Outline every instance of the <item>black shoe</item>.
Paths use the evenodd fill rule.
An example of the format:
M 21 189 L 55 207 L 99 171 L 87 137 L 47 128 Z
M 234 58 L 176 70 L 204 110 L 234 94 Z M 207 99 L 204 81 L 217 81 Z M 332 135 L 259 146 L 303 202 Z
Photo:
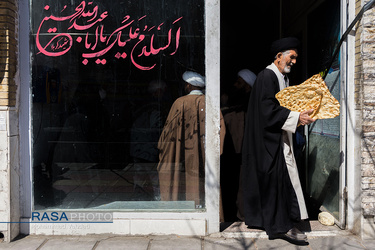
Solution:
M 287 241 L 290 243 L 298 245 L 308 245 L 307 236 L 302 232 L 296 228 L 295 227 L 291 229 L 286 233 L 282 234 L 283 233 L 271 235 L 269 237 L 270 240 L 277 239 L 282 239 Z

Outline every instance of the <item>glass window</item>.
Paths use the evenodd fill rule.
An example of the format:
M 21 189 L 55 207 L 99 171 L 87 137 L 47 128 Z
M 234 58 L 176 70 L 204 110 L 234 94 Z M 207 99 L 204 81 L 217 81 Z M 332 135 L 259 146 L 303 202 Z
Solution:
M 332 119 L 318 120 L 309 126 L 308 165 L 307 181 L 308 185 L 307 190 L 310 200 L 312 209 L 327 210 L 339 220 L 340 199 L 339 192 L 340 168 L 342 164 L 342 153 L 340 147 L 340 123 L 341 115 Z M 340 102 L 340 75 L 341 71 L 339 57 L 333 59 L 332 65 L 329 65 L 340 38 L 340 1 L 335 0 L 326 2 L 308 16 L 309 30 L 308 41 L 310 41 L 308 46 L 309 59 L 309 71 L 311 76 L 326 69 L 329 70 L 325 80 L 327 87 L 335 98 Z M 323 25 L 329 23 L 329 26 Z
M 195 122 L 196 117 L 184 117 L 182 111 L 177 122 L 164 128 L 169 114 L 169 121 L 179 107 L 171 110 L 172 105 L 179 97 L 186 96 L 182 74 L 187 70 L 205 74 L 204 0 L 146 0 L 142 1 L 126 0 L 113 1 L 101 0 L 88 1 L 62 0 L 31 0 L 31 23 L 32 105 L 32 160 L 34 184 L 34 209 L 86 209 L 175 210 L 192 210 L 204 208 L 204 147 L 197 149 L 204 140 L 204 114 Z M 160 174 L 160 147 L 168 151 L 164 176 Z M 192 125 L 197 126 L 202 133 L 189 133 L 187 128 Z M 165 140 L 158 143 L 162 133 L 170 136 L 167 147 Z

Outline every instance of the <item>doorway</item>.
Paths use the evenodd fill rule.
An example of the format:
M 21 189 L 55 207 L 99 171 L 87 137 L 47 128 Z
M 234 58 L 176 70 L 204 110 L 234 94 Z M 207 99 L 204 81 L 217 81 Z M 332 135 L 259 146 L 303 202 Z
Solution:
M 228 96 L 236 96 L 236 101 L 245 99 L 237 97 L 242 94 L 233 86 L 237 79 L 237 72 L 243 69 L 248 69 L 257 74 L 272 62 L 272 57 L 268 53 L 271 43 L 281 37 L 294 36 L 300 40 L 302 49 L 299 54 L 298 62 L 289 75 L 291 85 L 298 85 L 313 75 L 321 72 L 326 69 L 336 46 L 340 38 L 340 0 L 329 1 L 293 0 L 272 1 L 250 1 L 234 7 L 228 2 L 221 1 L 221 108 L 225 119 L 225 112 L 234 111 L 229 108 L 234 105 Z M 340 117 L 329 120 L 319 121 L 301 131 L 302 141 L 295 150 L 310 221 L 317 221 L 320 211 L 329 211 L 338 220 L 341 203 L 339 195 L 342 186 L 339 182 L 343 167 L 340 133 Z M 241 154 L 234 145 L 230 127 L 224 144 L 224 151 L 221 157 L 221 187 L 223 207 L 223 220 L 226 224 L 238 221 L 236 201 L 239 183 L 239 176 L 241 161 Z M 337 57 L 329 68 L 329 74 L 325 80 L 332 94 L 340 101 L 340 61 Z

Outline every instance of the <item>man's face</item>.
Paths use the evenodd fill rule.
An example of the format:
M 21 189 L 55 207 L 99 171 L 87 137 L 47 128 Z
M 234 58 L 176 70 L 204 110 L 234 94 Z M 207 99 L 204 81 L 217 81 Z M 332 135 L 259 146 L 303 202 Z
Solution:
M 276 61 L 276 66 L 277 66 L 281 73 L 285 74 L 290 73 L 291 69 L 292 66 L 296 63 L 296 59 L 298 56 L 297 51 L 292 49 L 288 51 L 283 53 L 279 53 L 277 56 Z

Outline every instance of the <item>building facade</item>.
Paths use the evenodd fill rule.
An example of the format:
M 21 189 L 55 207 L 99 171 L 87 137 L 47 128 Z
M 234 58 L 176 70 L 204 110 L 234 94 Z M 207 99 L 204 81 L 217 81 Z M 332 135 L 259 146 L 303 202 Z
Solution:
M 216 0 L 196 0 L 177 5 L 174 1 L 164 1 L 163 6 L 147 1 L 133 5 L 128 1 L 119 1 L 118 5 L 101 1 L 49 1 L 5 0 L 0 3 L 0 174 L 0 231 L 7 242 L 20 234 L 53 234 L 57 235 L 110 233 L 126 235 L 155 234 L 204 235 L 220 232 L 220 194 L 220 92 L 219 83 L 226 79 L 221 65 L 227 67 L 226 52 L 236 50 L 231 42 L 223 37 L 236 37 L 225 28 L 232 18 L 224 19 L 226 15 L 224 3 Z M 337 120 L 316 125 L 310 129 L 305 129 L 308 139 L 306 165 L 306 192 L 322 209 L 333 213 L 337 226 L 366 238 L 375 237 L 375 216 L 374 107 L 375 97 L 374 34 L 375 8 L 370 6 L 363 14 L 342 44 L 339 57 L 331 68 L 327 83 L 341 105 L 341 115 Z M 162 124 L 172 102 L 182 95 L 181 74 L 187 70 L 197 71 L 206 76 L 206 104 L 205 165 L 200 176 L 200 200 L 193 201 L 187 198 L 190 194 L 184 189 L 175 200 L 161 200 L 158 185 L 169 185 L 168 180 L 154 178 L 157 173 L 157 160 L 154 153 Z M 303 75 L 295 77 L 299 80 L 305 79 L 318 69 L 311 66 L 320 45 L 314 45 L 314 36 L 321 35 L 320 40 L 337 45 L 339 38 L 327 34 L 343 34 L 368 1 L 336 1 L 337 5 L 329 5 L 332 1 L 280 1 L 275 7 L 267 1 L 261 3 L 272 7 L 276 30 L 270 36 L 261 25 L 258 30 L 265 33 L 250 44 L 257 46 L 269 43 L 275 38 L 286 35 L 296 35 L 305 45 L 302 53 Z M 337 29 L 324 33 L 322 25 L 313 18 L 322 13 L 328 18 L 337 14 Z M 89 223 L 93 214 L 110 216 L 111 223 Z M 78 214 L 87 219 L 74 224 L 58 223 Z M 331 149 L 330 155 L 316 147 L 320 143 Z M 155 90 L 166 90 L 163 96 L 155 95 Z M 236 23 L 239 30 L 250 25 Z M 245 49 L 242 57 L 250 58 Z M 255 3 L 250 7 L 263 9 Z M 239 48 L 243 45 L 233 38 Z M 324 191 L 329 195 L 322 198 Z
M 372 8 L 364 13 L 363 18 L 356 28 L 355 39 L 355 85 L 354 89 L 355 97 L 355 108 L 358 118 L 355 129 L 360 137 L 360 161 L 355 165 L 360 166 L 361 172 L 361 203 L 363 235 L 369 237 L 373 237 L 374 227 L 375 204 L 374 193 L 374 163 L 373 159 L 374 151 L 374 146 L 373 142 L 374 132 L 373 110 L 374 96 L 373 92 L 374 84 L 373 72 L 374 70 L 373 63 L 374 51 L 371 49 L 373 46 L 372 32 L 373 28 L 374 9 Z M 356 10 L 357 12 L 366 1 L 356 1 Z

